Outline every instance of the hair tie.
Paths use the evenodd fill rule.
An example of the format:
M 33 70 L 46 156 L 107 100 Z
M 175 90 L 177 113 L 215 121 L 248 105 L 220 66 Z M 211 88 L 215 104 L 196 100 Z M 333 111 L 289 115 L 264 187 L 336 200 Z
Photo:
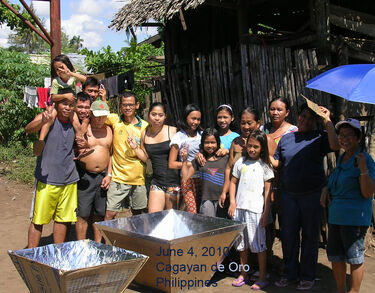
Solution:
M 224 104 L 220 105 L 217 109 L 218 110 L 222 107 L 226 107 L 229 108 L 233 113 L 232 107 L 230 105 L 226 104 Z

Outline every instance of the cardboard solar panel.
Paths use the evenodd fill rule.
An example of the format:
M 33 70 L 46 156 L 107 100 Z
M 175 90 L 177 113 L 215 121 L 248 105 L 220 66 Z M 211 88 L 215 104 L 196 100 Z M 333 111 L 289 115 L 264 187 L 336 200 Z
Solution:
M 137 283 L 167 292 L 179 292 L 197 288 L 215 286 L 210 280 L 214 273 L 218 270 L 224 271 L 221 262 L 229 252 L 230 248 L 240 233 L 244 230 L 245 224 L 227 219 L 209 217 L 202 215 L 173 210 L 169 210 L 150 214 L 144 214 L 131 217 L 96 223 L 95 224 L 107 241 L 113 245 L 148 255 L 150 258 L 135 279 Z
M 14 251 L 10 250 L 8 253 L 20 275 L 24 281 L 30 292 L 72 293 L 93 292 L 124 292 L 127 287 L 132 281 L 148 259 L 147 256 L 131 251 L 116 247 L 97 243 L 90 240 L 83 240 L 56 244 L 52 244 L 35 248 Z

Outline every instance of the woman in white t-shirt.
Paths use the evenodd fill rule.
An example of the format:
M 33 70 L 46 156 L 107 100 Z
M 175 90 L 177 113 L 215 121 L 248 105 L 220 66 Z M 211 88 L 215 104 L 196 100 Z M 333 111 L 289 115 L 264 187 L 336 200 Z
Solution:
M 178 121 L 178 128 L 180 129 L 173 137 L 170 144 L 171 149 L 169 156 L 169 169 L 182 169 L 182 160 L 179 154 L 180 150 L 183 148 L 187 149 L 188 153 L 188 157 L 187 161 L 191 162 L 200 149 L 201 136 L 202 130 L 200 125 L 201 119 L 201 112 L 199 108 L 196 104 L 188 104 L 184 110 L 184 114 L 181 120 Z M 191 178 L 186 181 L 181 181 L 181 188 L 187 211 L 193 213 L 197 213 L 197 207 L 200 190 L 200 182 L 199 173 L 195 173 Z

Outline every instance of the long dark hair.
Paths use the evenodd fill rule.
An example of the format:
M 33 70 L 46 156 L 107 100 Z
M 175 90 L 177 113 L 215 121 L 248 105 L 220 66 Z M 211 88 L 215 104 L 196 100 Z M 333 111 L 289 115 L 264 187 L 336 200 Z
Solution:
M 205 158 L 207 159 L 208 155 L 208 154 L 204 149 L 204 142 L 206 138 L 210 136 L 214 136 L 217 144 L 217 147 L 215 151 L 214 150 L 214 155 L 220 148 L 220 143 L 221 145 L 220 139 L 220 135 L 218 131 L 214 128 L 206 128 L 203 132 L 201 137 L 201 141 L 200 148 Z
M 64 55 L 57 55 L 51 62 L 51 69 L 52 77 L 55 78 L 57 77 L 57 74 L 53 65 L 54 65 L 55 62 L 61 62 L 65 64 L 67 66 L 69 70 L 73 72 L 75 71 L 73 66 L 68 56 Z
M 255 130 L 251 132 L 247 139 L 246 146 L 247 148 L 248 143 L 250 140 L 250 138 L 254 138 L 256 140 L 260 143 L 261 147 L 260 159 L 266 164 L 270 166 L 271 166 L 271 163 L 269 157 L 268 144 L 267 135 L 263 132 L 259 130 Z M 245 156 L 245 160 L 251 160 L 251 159 L 246 149 Z
M 189 129 L 189 127 L 187 123 L 187 119 L 188 115 L 192 112 L 197 111 L 201 112 L 200 108 L 195 104 L 189 104 L 184 108 L 183 117 L 178 120 L 177 125 L 178 129 L 181 129 L 185 131 Z M 198 131 L 203 129 L 201 127 L 200 125 L 199 125 L 197 129 Z

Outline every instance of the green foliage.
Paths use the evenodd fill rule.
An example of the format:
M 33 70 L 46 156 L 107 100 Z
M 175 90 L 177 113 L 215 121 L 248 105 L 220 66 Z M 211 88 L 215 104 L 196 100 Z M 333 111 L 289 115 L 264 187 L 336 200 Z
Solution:
M 9 29 L 22 28 L 20 27 L 26 28 L 27 26 L 23 23 L 21 19 L 19 18 L 12 12 L 2 4 L 0 4 L 0 24 L 5 24 L 11 28 Z M 34 23 L 33 19 L 31 17 L 27 12 L 23 11 L 22 10 L 21 14 L 23 17 L 33 23 Z M 21 7 L 18 5 L 14 4 L 10 4 L 16 11 L 20 11 Z M 9 4 L 9 1 L 5 1 L 8 2 Z
M 146 59 L 150 56 L 164 56 L 164 45 L 160 48 L 156 48 L 150 44 L 145 44 L 138 46 L 134 39 L 129 43 L 129 47 L 122 48 L 120 51 L 114 52 L 110 46 L 108 46 L 96 52 L 86 49 L 81 50 L 82 54 L 86 55 L 85 61 L 88 69 L 95 73 L 105 73 L 107 77 L 114 76 L 133 69 L 135 73 L 135 86 L 133 90 L 138 96 L 141 103 L 143 102 L 146 95 L 150 93 L 150 89 L 145 84 L 140 82 L 148 79 L 153 76 L 161 76 L 164 72 L 164 67 L 157 63 Z
M 31 63 L 29 56 L 23 53 L 15 52 L 0 48 L 0 142 L 5 145 L 18 141 L 25 146 L 31 138 L 25 134 L 24 128 L 34 117 L 40 110 L 38 109 L 30 109 L 23 101 L 23 94 L 24 86 L 43 86 L 44 81 L 44 77 L 49 76 L 49 67 L 44 65 L 38 65 Z
M 32 184 L 35 180 L 34 175 L 34 171 L 35 167 L 36 157 L 32 155 L 32 150 L 31 145 L 25 148 L 22 144 L 18 143 L 13 143 L 11 147 L 0 146 L 0 161 L 4 171 L 9 179 L 15 180 L 23 183 L 27 183 Z

